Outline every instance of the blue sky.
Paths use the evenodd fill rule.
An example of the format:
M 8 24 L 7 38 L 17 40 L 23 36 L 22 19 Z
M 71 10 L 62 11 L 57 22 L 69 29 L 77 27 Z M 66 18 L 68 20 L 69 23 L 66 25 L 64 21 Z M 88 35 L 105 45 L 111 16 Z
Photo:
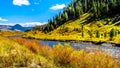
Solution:
M 38 24 L 38 25 L 46 23 L 48 20 L 49 19 L 53 17 L 53 16 L 57 14 L 61 11 L 62 11 L 64 7 L 68 5 L 72 0 L 1 0 L 0 3 L 0 25 L 8 25 L 21 24 L 23 26 L 32 26 Z

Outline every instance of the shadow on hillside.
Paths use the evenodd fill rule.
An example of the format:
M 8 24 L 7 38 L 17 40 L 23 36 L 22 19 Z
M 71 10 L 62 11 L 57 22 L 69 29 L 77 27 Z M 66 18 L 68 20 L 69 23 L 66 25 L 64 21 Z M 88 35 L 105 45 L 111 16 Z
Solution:
M 83 25 L 91 23 L 93 21 L 95 21 L 95 18 L 90 15 L 91 16 L 89 16 L 81 21 L 86 20 L 86 21 L 82 23 L 80 24 L 85 24 Z

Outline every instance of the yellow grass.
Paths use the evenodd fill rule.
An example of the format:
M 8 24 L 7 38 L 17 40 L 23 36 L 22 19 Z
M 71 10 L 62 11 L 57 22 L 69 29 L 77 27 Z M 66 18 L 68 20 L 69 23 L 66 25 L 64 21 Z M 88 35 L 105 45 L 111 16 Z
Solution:
M 52 63 L 48 63 L 48 60 L 47 60 L 43 57 L 39 55 L 39 56 L 31 51 L 27 48 L 26 47 L 19 44 L 15 42 L 5 38 L 1 37 L 0 38 L 0 68 L 11 67 L 9 68 L 20 67 L 32 67 L 34 64 L 34 67 L 38 66 L 39 67 L 43 67 L 43 68 L 47 67 L 51 68 L 51 65 L 53 68 L 53 64 Z
M 112 28 L 114 28 L 117 32 L 118 30 L 119 32 L 120 28 L 119 26 L 115 26 L 115 24 L 119 23 L 118 22 L 113 24 L 109 24 L 111 23 L 110 21 L 107 25 L 106 23 L 108 22 L 104 19 L 103 19 L 96 21 L 88 21 L 89 18 L 91 14 L 87 13 L 85 14 L 84 14 L 80 17 L 81 18 L 73 21 L 72 20 L 67 22 L 56 29 L 46 34 L 42 33 L 44 32 L 38 31 L 34 31 L 26 32 L 24 35 L 24 37 L 31 38 L 40 39 L 49 40 L 53 40 L 68 41 L 72 40 L 79 41 L 84 40 L 88 41 L 92 41 L 96 42 L 103 41 L 109 42 L 120 43 L 120 42 L 118 42 L 114 41 L 114 38 L 111 42 L 110 38 L 109 33 Z M 81 27 L 82 23 L 85 24 L 83 29 L 84 35 L 84 37 L 82 37 L 82 32 L 81 28 L 82 29 Z M 96 31 L 99 31 L 100 32 L 100 36 L 98 39 L 96 36 Z M 68 28 L 68 31 L 66 32 L 64 32 L 65 27 L 66 28 Z M 90 37 L 89 32 L 89 30 L 92 34 L 92 38 Z M 112 18 L 106 18 L 108 20 Z M 104 37 L 105 35 L 106 32 L 106 37 Z M 119 36 L 118 34 L 117 38 Z

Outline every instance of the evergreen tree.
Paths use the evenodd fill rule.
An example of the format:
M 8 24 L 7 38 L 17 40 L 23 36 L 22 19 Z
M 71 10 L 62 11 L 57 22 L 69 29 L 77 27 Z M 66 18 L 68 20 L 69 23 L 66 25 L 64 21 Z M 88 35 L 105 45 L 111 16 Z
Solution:
M 77 5 L 76 8 L 75 17 L 78 18 L 80 17 L 80 6 Z
M 101 15 L 100 8 L 100 3 L 98 1 L 97 6 L 97 15 L 100 16 Z
M 57 21 L 55 19 L 53 23 L 55 28 L 57 27 Z
M 106 5 L 106 13 L 108 13 L 109 9 L 109 7 L 107 3 Z
M 82 5 L 80 1 L 79 0 L 75 7 L 75 17 L 78 18 L 79 18 L 82 13 L 83 15 Z
M 68 19 L 68 15 L 66 11 L 64 14 L 65 21 L 69 20 Z
M 87 12 L 87 0 L 84 0 L 84 12 Z
M 88 30 L 88 33 L 91 39 L 93 36 L 92 31 L 90 30 Z
M 94 0 L 93 1 L 93 12 L 96 18 L 97 16 L 98 18 L 97 14 L 97 10 L 96 3 L 95 4 Z
M 73 6 L 72 6 L 70 11 L 72 18 L 75 18 L 75 10 Z
M 51 24 L 55 27 L 53 28 L 56 28 L 61 25 L 65 23 L 66 21 L 71 20 L 77 19 L 81 17 L 80 16 L 84 13 L 88 12 L 92 14 L 91 17 L 91 18 L 96 19 L 104 17 L 111 13 L 112 14 L 116 13 L 117 12 L 113 10 L 116 9 L 118 9 L 117 13 L 118 12 L 120 12 L 120 0 L 74 0 L 74 1 L 70 3 L 67 7 L 65 7 L 62 13 L 60 13 L 53 18 L 52 20 L 48 21 L 48 23 L 53 23 Z M 53 26 L 49 26 L 49 25 L 43 28 L 46 29 L 51 30 L 49 29 Z
M 54 30 L 54 27 L 51 23 L 50 30 Z
M 82 33 L 82 37 L 84 37 L 84 27 L 83 23 L 81 27 Z
M 96 33 L 96 37 L 99 38 L 100 38 L 100 33 L 97 29 Z
M 110 31 L 110 40 L 112 40 L 115 35 L 115 29 L 112 28 Z

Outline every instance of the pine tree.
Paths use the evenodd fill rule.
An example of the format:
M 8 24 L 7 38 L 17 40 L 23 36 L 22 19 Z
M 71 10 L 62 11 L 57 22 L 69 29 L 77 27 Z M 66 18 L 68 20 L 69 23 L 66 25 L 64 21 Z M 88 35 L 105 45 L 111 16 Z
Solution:
M 54 30 L 54 27 L 52 23 L 50 26 L 50 30 Z
M 55 28 L 56 28 L 57 24 L 57 21 L 55 19 L 53 23 Z
M 87 12 L 87 0 L 84 0 L 84 12 Z
M 66 11 L 64 14 L 65 21 L 69 20 L 68 19 L 68 15 Z
M 107 3 L 106 5 L 106 13 L 108 13 L 109 9 L 109 7 Z
M 79 0 L 77 4 L 76 2 L 75 11 L 75 18 L 79 18 L 82 13 L 83 15 L 82 5 L 80 1 Z
M 80 6 L 77 5 L 76 8 L 75 17 L 78 18 L 80 17 Z
M 51 23 L 53 23 L 54 28 L 56 28 L 61 25 L 65 23 L 66 21 L 71 20 L 77 19 L 81 17 L 80 16 L 84 13 L 88 12 L 94 15 L 92 16 L 91 14 L 92 17 L 90 18 L 99 19 L 97 18 L 108 16 L 108 14 L 113 13 L 113 14 L 117 11 L 111 10 L 114 9 L 118 9 L 119 10 L 118 13 L 120 11 L 120 7 L 119 9 L 120 4 L 120 0 L 74 0 L 74 1 L 70 3 L 67 7 L 64 8 L 63 12 L 58 14 L 58 15 L 55 16 L 55 19 L 54 17 Z M 46 29 L 50 26 L 46 26 L 46 28 L 44 29 Z M 49 21 L 48 22 L 49 24 Z
M 110 40 L 112 40 L 115 35 L 115 29 L 112 28 L 110 31 Z
M 100 33 L 97 29 L 96 33 L 96 37 L 99 38 L 100 38 Z
M 72 16 L 72 18 L 75 18 L 75 10 L 73 6 L 72 5 L 70 12 Z
M 96 18 L 97 16 L 98 18 L 97 14 L 97 10 L 96 3 L 93 1 L 95 0 L 93 0 L 92 5 L 93 3 L 93 12 Z
M 88 33 L 91 39 L 93 36 L 92 31 L 90 30 L 88 30 Z
M 100 3 L 98 1 L 97 6 L 97 14 L 99 17 L 101 13 L 100 10 Z
M 59 25 L 63 24 L 61 23 L 62 17 L 61 19 L 61 14 L 59 14 L 57 18 L 58 25 Z
M 113 8 L 116 7 L 117 3 L 116 2 L 118 1 L 114 0 L 113 1 Z
M 84 25 L 82 23 L 81 27 L 82 33 L 82 37 L 84 37 Z

